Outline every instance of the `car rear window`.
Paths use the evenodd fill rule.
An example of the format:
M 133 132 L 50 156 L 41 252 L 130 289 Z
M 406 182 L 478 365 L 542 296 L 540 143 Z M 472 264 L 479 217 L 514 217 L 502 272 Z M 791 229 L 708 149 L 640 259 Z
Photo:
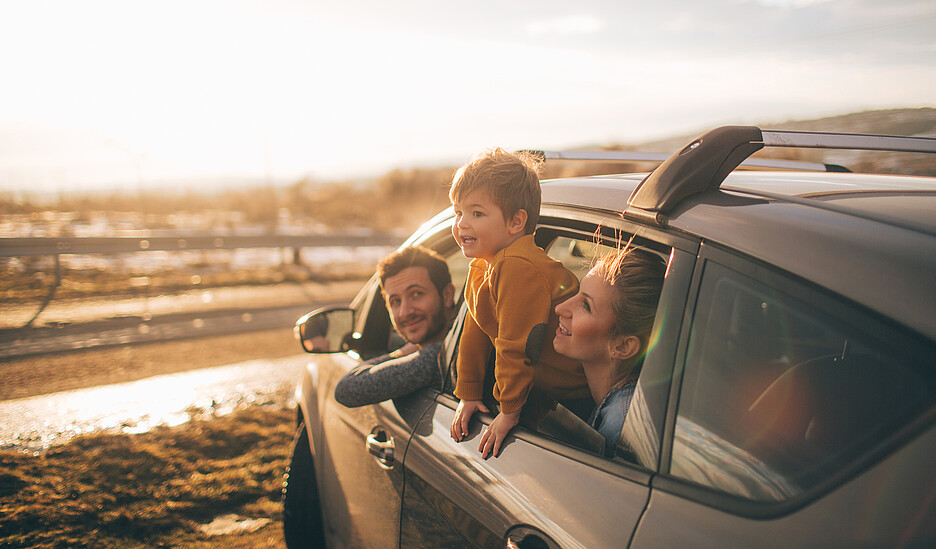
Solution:
M 692 327 L 678 409 L 670 473 L 675 476 L 737 496 L 759 501 L 782 501 L 796 496 L 852 465 L 919 414 L 934 405 L 934 375 L 925 360 L 851 327 L 847 319 L 840 321 L 757 280 L 710 261 L 706 264 Z

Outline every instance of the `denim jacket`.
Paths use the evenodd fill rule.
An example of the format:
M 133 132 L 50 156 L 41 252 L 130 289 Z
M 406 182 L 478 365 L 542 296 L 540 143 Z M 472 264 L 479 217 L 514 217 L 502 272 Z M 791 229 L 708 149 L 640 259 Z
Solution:
M 637 384 L 633 382 L 612 390 L 595 409 L 589 419 L 589 424 L 605 437 L 604 455 L 608 457 L 613 456 L 615 448 L 618 442 L 629 406 Z

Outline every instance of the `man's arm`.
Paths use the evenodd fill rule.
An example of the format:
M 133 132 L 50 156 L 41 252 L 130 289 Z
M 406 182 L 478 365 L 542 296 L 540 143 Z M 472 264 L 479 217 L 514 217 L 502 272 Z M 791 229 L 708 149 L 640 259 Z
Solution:
M 335 388 L 335 400 L 348 407 L 363 406 L 406 395 L 440 381 L 438 361 L 442 343 L 437 341 L 410 355 L 377 363 L 366 362 L 353 369 L 338 382 Z

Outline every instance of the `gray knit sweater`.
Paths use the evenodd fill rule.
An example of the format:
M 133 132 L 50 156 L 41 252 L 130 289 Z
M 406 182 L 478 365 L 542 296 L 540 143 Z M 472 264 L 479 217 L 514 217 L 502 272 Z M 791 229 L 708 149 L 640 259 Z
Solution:
M 433 384 L 440 385 L 441 379 L 438 361 L 442 343 L 438 342 L 427 345 L 415 353 L 392 360 L 388 354 L 372 359 L 361 364 L 342 377 L 335 387 L 335 400 L 348 407 L 355 407 L 367 405 L 403 396 Z

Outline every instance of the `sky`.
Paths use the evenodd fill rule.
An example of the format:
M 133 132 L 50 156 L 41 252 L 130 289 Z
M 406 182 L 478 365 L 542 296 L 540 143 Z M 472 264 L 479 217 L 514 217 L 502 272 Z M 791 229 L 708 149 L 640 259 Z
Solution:
M 176 181 L 190 182 L 331 180 L 372 176 L 397 168 L 459 164 L 488 147 L 559 149 L 590 144 L 631 143 L 700 132 L 723 123 L 770 123 L 882 108 L 936 106 L 936 4 L 931 0 L 579 0 L 493 1 L 351 0 L 339 3 L 316 0 L 0 0 L 0 190 L 46 192 L 154 188 Z

